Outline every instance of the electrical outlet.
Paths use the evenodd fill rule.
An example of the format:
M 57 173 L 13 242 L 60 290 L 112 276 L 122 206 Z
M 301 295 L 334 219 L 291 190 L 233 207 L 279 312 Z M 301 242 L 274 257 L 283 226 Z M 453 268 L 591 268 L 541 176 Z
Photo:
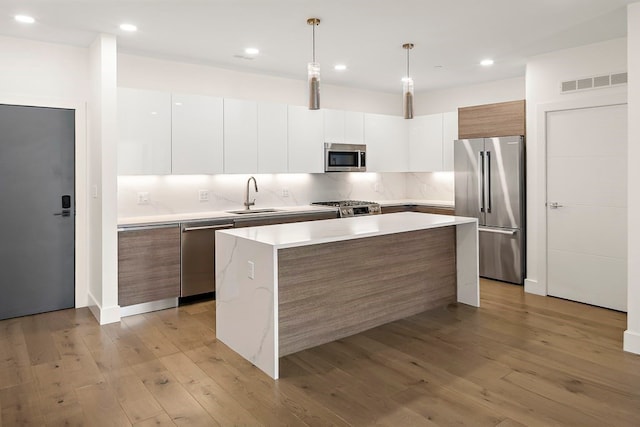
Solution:
M 97 185 L 93 185 L 91 191 L 93 199 L 98 197 L 98 189 Z
M 378 182 L 377 182 L 375 183 L 374 184 L 374 191 L 378 193 L 383 192 L 384 190 L 384 188 L 382 184 Z
M 147 192 L 138 192 L 137 195 L 137 203 L 140 204 L 148 204 L 149 202 L 149 193 Z
M 207 190 L 199 190 L 198 194 L 199 196 L 199 201 L 202 202 L 209 201 L 209 191 Z
M 248 261 L 248 271 L 247 269 L 248 278 L 253 279 L 254 279 L 255 270 L 255 266 L 253 261 Z
M 289 190 L 285 188 L 283 188 L 282 191 L 282 197 L 289 197 Z

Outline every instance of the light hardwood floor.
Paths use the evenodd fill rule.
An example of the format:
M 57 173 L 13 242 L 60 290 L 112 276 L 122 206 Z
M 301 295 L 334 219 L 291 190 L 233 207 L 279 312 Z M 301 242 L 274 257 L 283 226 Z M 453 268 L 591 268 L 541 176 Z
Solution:
M 0 322 L 0 425 L 141 426 L 283 425 L 478 426 L 559 425 L 582 426 L 640 426 L 640 357 L 621 351 L 626 319 L 624 314 L 552 298 L 525 295 L 520 287 L 482 280 L 480 309 L 455 304 L 408 318 L 338 341 L 290 355 L 281 360 L 281 379 L 275 382 L 215 340 L 214 303 L 208 302 L 126 318 L 119 324 L 99 327 L 87 309 L 61 311 Z

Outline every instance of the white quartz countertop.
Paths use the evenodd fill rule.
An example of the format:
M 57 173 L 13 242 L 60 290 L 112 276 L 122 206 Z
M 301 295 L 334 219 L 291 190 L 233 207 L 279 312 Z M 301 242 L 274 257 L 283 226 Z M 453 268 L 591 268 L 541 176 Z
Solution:
M 213 211 L 156 215 L 118 218 L 118 226 L 124 226 L 143 225 L 166 224 L 190 221 L 226 219 L 231 220 L 245 218 L 255 218 L 268 217 L 321 212 L 337 212 L 337 207 L 330 207 L 310 205 L 304 205 L 300 206 L 272 207 L 254 207 L 253 210 L 266 209 L 274 209 L 274 212 L 243 214 L 236 214 L 225 211 Z M 234 209 L 235 210 L 242 210 L 242 208 Z
M 383 200 L 377 202 L 382 206 L 387 206 L 410 205 L 414 205 L 436 207 L 454 208 L 454 201 L 440 200 L 414 199 L 397 199 L 395 200 Z
M 279 248 L 302 246 L 391 234 L 477 222 L 477 219 L 465 217 L 419 213 L 415 212 L 403 212 L 390 214 L 366 216 L 284 224 L 224 230 L 216 232 L 226 234 Z
M 274 207 L 259 206 L 251 209 L 275 209 L 275 212 L 248 214 L 237 214 L 229 213 L 228 210 L 222 211 L 211 211 L 184 213 L 152 215 L 147 216 L 125 217 L 118 218 L 118 226 L 124 226 L 168 224 L 190 221 L 226 219 L 232 220 L 242 218 L 250 218 L 308 213 L 321 212 L 337 212 L 337 208 L 313 205 L 309 205 Z M 382 206 L 415 205 L 439 207 L 453 207 L 453 201 L 406 199 L 398 199 L 392 200 L 375 201 Z M 232 210 L 243 210 L 241 207 Z

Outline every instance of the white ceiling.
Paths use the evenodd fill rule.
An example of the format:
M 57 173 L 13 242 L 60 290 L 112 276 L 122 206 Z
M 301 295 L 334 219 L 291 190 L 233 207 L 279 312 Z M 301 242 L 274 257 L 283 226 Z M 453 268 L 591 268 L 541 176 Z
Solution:
M 389 92 L 398 91 L 405 73 L 406 53 L 401 47 L 404 42 L 413 42 L 415 47 L 411 52 L 411 72 L 417 92 L 524 75 L 526 58 L 536 54 L 626 36 L 626 5 L 638 0 L 289 0 L 109 0 L 1 0 L 0 5 L 0 35 L 26 38 L 88 47 L 98 32 L 117 34 L 120 51 L 300 79 L 306 79 L 306 65 L 311 55 L 311 27 L 306 24 L 307 17 L 318 17 L 322 21 L 317 30 L 317 56 L 322 68 L 322 81 L 326 84 L 336 84 Z M 12 19 L 15 14 L 29 14 L 38 20 L 34 25 L 19 24 Z M 244 47 L 257 46 L 262 52 L 254 59 L 242 59 Z M 123 22 L 135 23 L 140 31 L 132 34 L 123 33 L 118 27 Z M 481 67 L 478 61 L 488 57 L 495 59 L 495 66 L 488 68 Z M 348 71 L 334 72 L 333 64 L 347 63 Z

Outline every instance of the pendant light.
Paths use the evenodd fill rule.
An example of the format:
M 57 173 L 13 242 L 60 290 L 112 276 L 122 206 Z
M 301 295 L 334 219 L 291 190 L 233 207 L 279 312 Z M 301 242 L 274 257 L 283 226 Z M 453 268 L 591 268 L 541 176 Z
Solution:
M 410 71 L 409 52 L 415 45 L 411 43 L 406 43 L 401 46 L 407 51 L 407 71 L 406 76 L 403 80 L 403 113 L 405 119 L 413 119 L 413 105 L 414 89 L 413 80 L 410 76 Z
M 309 99 L 309 110 L 316 110 L 320 109 L 320 64 L 316 62 L 315 45 L 315 29 L 320 23 L 320 19 L 316 18 L 307 18 L 307 24 L 312 26 L 312 62 L 308 63 L 308 77 Z

